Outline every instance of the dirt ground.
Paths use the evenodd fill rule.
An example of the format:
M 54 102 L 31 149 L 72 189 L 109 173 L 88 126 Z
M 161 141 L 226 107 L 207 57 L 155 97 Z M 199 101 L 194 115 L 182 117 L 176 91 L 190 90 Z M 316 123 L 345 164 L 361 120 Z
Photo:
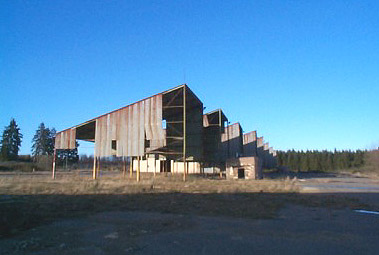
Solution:
M 379 215 L 357 212 L 358 209 L 379 211 L 379 201 L 378 180 L 348 175 L 299 175 L 291 180 L 276 176 L 266 176 L 273 178 L 262 181 L 241 181 L 230 183 L 224 180 L 193 179 L 184 184 L 172 178 L 167 185 L 167 177 L 158 179 L 153 183 L 147 179 L 139 185 L 129 181 L 129 186 L 123 181 L 105 179 L 95 182 L 81 178 L 64 178 L 54 181 L 49 181 L 42 175 L 27 176 L 0 175 L 0 214 L 3 221 L 0 228 L 8 225 L 17 227 L 15 231 L 8 229 L 0 240 L 0 254 L 207 254 L 376 254 L 379 249 Z M 21 219 L 22 224 L 17 225 Z

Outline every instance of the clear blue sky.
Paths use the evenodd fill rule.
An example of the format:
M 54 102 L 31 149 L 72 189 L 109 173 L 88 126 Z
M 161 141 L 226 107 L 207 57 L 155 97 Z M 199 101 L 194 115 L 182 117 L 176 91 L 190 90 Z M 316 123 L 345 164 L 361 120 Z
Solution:
M 40 121 L 60 131 L 112 110 L 186 82 L 205 104 L 206 112 L 221 107 L 232 123 L 239 121 L 245 131 L 257 130 L 275 149 L 364 149 L 379 145 L 379 1 L 194 1 L 76 1 L 60 0 L 32 1 L 0 0 L 0 128 L 8 125 L 12 116 L 16 119 L 24 136 L 20 154 L 30 153 L 31 141 Z

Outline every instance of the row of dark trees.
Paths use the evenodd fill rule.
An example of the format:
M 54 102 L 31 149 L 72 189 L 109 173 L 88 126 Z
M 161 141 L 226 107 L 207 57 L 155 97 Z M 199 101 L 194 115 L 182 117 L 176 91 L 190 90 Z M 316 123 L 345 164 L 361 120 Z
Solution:
M 321 151 L 314 150 L 302 151 L 289 150 L 289 151 L 277 151 L 278 164 L 279 166 L 288 168 L 295 171 L 330 171 L 343 169 L 356 168 L 362 167 L 365 163 L 365 160 L 367 151 L 360 150 L 352 151 L 348 150 L 336 151 L 338 150 L 330 151 L 325 150 Z
M 42 122 L 39 126 L 32 140 L 32 155 L 35 162 L 42 159 L 45 161 L 48 159 L 50 162 L 54 153 L 54 146 L 56 131 L 54 128 L 49 128 Z M 14 119 L 11 119 L 10 124 L 4 128 L 0 143 L 0 160 L 5 161 L 18 160 L 18 154 L 21 144 L 23 136 L 20 131 L 20 129 Z M 72 150 L 57 150 L 57 156 L 58 164 L 62 164 L 62 162 L 77 162 L 79 158 L 77 149 Z

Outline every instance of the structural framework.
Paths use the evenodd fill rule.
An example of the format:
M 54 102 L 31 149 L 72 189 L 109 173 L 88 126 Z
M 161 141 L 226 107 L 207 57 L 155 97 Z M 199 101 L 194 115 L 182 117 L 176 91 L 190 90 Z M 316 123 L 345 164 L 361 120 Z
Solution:
M 185 181 L 187 174 L 203 173 L 207 170 L 218 171 L 221 175 L 225 173 L 228 178 L 240 178 L 253 179 L 262 178 L 262 167 L 276 167 L 276 152 L 263 141 L 263 137 L 257 139 L 256 131 L 244 134 L 239 123 L 229 125 L 227 118 L 221 109 L 203 114 L 203 102 L 184 84 L 113 111 L 57 133 L 55 140 L 55 150 L 68 149 L 75 149 L 77 139 L 95 143 L 93 178 L 97 177 L 100 159 L 111 157 L 120 157 L 130 162 L 130 173 L 137 172 L 137 181 L 140 177 L 140 172 L 149 172 L 153 173 L 162 172 L 182 173 Z M 55 157 L 54 155 L 53 172 L 53 178 L 55 178 Z

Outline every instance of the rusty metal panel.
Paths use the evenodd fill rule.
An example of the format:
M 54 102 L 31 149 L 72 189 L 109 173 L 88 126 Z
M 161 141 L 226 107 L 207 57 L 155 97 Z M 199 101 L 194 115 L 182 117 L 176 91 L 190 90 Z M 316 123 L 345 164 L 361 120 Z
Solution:
M 153 122 L 152 120 L 154 138 L 153 136 L 153 149 L 156 149 L 160 147 L 166 146 L 166 135 L 165 131 L 162 126 L 162 122 L 163 118 L 162 116 L 163 112 L 162 101 L 162 94 L 156 95 L 158 96 L 153 97 L 154 103 L 153 102 L 153 107 L 151 110 L 154 117 Z
M 127 147 L 127 142 L 126 144 L 127 136 L 127 129 L 126 122 L 127 112 L 127 108 L 125 109 L 121 109 L 121 110 L 117 112 L 117 123 L 116 130 L 117 148 L 116 155 L 119 156 L 123 156 L 127 155 L 126 151 Z
M 243 152 L 244 156 L 256 156 L 257 154 L 257 142 L 256 131 L 254 131 L 244 134 L 243 135 Z
M 100 118 L 101 128 L 100 135 L 101 133 L 101 155 L 99 156 L 109 156 L 109 154 L 107 154 L 108 143 L 107 136 L 107 123 L 108 115 L 106 115 Z
M 225 127 L 225 132 L 221 135 L 221 139 L 223 147 L 224 154 L 226 158 L 233 158 L 242 155 L 243 149 L 242 133 L 242 129 L 239 123 L 236 123 Z
M 165 137 L 163 132 L 162 121 L 162 95 L 158 95 L 146 100 L 144 105 L 145 113 L 144 126 L 145 124 L 146 139 L 149 140 L 150 145 L 146 150 L 149 151 L 165 146 Z
M 131 156 L 132 154 L 132 150 L 133 146 L 132 142 L 133 132 L 133 117 L 132 112 L 133 114 L 132 107 L 133 106 L 131 106 L 127 108 L 127 115 L 126 122 L 125 124 L 128 131 L 127 133 L 127 137 L 126 142 L 127 148 L 126 152 L 128 156 Z
M 83 129 L 81 136 L 95 141 L 95 155 L 98 157 L 104 157 L 113 155 L 122 156 L 142 156 L 149 151 L 153 151 L 166 146 L 166 133 L 162 126 L 163 112 L 163 94 L 158 94 L 130 105 L 103 115 L 92 120 L 93 125 L 92 132 L 92 137 L 85 136 L 83 132 L 88 131 Z M 71 148 L 75 147 L 76 135 L 76 127 L 70 130 L 67 130 L 57 134 L 56 142 L 56 148 Z M 116 150 L 112 150 L 112 141 L 116 141 Z M 145 145 L 145 140 L 150 142 Z
M 209 125 L 208 115 L 203 115 L 203 127 L 208 127 Z
M 243 144 L 246 144 L 254 142 L 257 140 L 256 133 L 256 131 L 252 131 L 252 132 L 247 133 L 243 135 Z
M 73 128 L 69 130 L 70 137 L 69 148 L 70 149 L 75 149 L 76 147 L 76 128 Z
M 55 149 L 60 149 L 61 139 L 61 133 L 57 133 L 55 137 Z
M 65 140 L 65 134 L 66 134 L 65 132 L 61 132 L 60 135 L 60 142 L 57 148 L 57 149 L 61 149 L 65 148 L 65 144 L 64 146 Z
M 72 128 L 63 131 L 56 134 L 55 143 L 55 149 L 75 149 L 76 147 L 76 128 Z
M 153 136 L 152 132 L 151 117 L 152 119 L 151 112 L 151 101 L 152 100 L 148 99 L 146 101 L 145 99 L 144 112 L 144 126 L 146 134 L 146 139 L 148 140 L 152 140 Z
M 127 124 L 131 125 L 131 140 L 128 142 L 132 144 L 132 149 L 129 153 L 133 156 L 136 156 L 138 151 L 138 142 L 137 144 L 139 137 L 138 128 L 139 120 L 138 113 L 139 115 L 138 104 L 134 104 L 131 108 L 132 121 L 129 123 Z
M 264 143 L 264 138 L 263 137 L 259 137 L 258 139 L 257 137 L 257 147 L 262 147 Z
M 145 153 L 145 125 L 144 123 L 145 117 L 144 118 L 145 113 L 145 101 L 142 101 L 137 104 L 139 105 L 138 112 L 139 121 L 138 126 L 138 139 L 137 143 L 138 145 L 138 149 L 136 155 L 143 156 Z
M 95 156 L 97 156 L 98 157 L 103 155 L 103 152 L 102 148 L 104 147 L 103 143 L 103 141 L 104 143 L 102 134 L 103 130 L 103 121 L 104 117 L 99 117 L 96 121 L 95 138 Z
M 150 149 L 155 149 L 165 145 L 165 134 L 162 125 L 162 95 L 157 95 L 129 106 L 102 116 L 96 120 L 96 126 L 95 137 L 96 147 L 95 151 L 96 156 L 112 156 L 112 140 L 116 140 L 116 156 L 143 156 L 145 153 L 145 134 L 147 140 L 150 140 Z

